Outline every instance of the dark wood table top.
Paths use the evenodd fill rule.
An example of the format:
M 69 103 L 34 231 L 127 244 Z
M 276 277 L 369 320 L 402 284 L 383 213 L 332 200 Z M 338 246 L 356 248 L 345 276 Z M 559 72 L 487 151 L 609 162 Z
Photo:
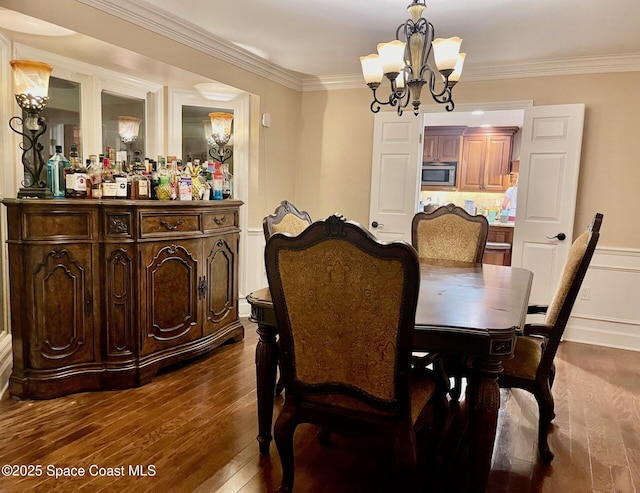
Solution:
M 416 331 L 414 335 L 414 349 L 462 352 L 469 356 L 479 355 L 510 356 L 513 351 L 516 333 L 524 326 L 533 274 L 525 269 L 494 265 L 485 265 L 454 262 L 438 261 L 429 263 L 421 262 L 421 283 L 416 316 Z
M 416 330 L 421 331 L 432 331 L 445 330 L 448 334 L 457 333 L 479 337 L 509 336 L 523 326 L 533 275 L 530 271 L 521 268 L 448 261 L 421 262 L 421 283 L 416 318 Z M 252 292 L 249 296 L 252 305 L 272 309 L 271 295 L 268 287 Z

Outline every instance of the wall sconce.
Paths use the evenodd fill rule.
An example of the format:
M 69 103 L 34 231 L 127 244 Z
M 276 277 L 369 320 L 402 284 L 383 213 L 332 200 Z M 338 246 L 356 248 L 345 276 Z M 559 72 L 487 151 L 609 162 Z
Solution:
M 139 130 L 141 119 L 129 116 L 118 116 L 118 131 L 121 141 L 126 144 L 127 158 L 127 163 L 130 163 L 132 159 L 132 144 L 137 139 Z
M 123 143 L 129 144 L 133 142 L 137 139 L 138 135 L 139 127 L 141 119 L 135 117 L 125 116 L 118 116 L 118 130 L 120 138 Z
M 24 138 L 19 147 L 23 150 L 21 159 L 25 172 L 25 180 L 16 197 L 21 198 L 30 197 L 45 198 L 53 198 L 53 194 L 47 185 L 46 174 L 42 176 L 46 163 L 42 155 L 43 146 L 38 140 L 47 130 L 46 119 L 38 114 L 48 105 L 48 93 L 49 77 L 53 67 L 45 63 L 28 60 L 12 60 L 10 63 L 13 73 L 16 100 L 21 109 L 26 112 L 26 117 L 14 116 L 9 121 L 9 125 L 12 130 Z
M 224 163 L 232 154 L 232 148 L 228 144 L 232 135 L 231 127 L 234 114 L 221 112 L 213 112 L 209 114 L 211 125 L 210 129 L 211 133 L 207 138 L 207 140 L 212 147 L 209 150 L 209 154 L 212 159 Z

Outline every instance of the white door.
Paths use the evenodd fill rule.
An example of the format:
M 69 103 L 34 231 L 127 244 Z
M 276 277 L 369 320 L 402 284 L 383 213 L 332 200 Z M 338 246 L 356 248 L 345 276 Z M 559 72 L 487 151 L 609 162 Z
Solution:
M 535 272 L 530 300 L 531 304 L 549 304 L 572 242 L 576 198 L 582 141 L 584 113 L 584 104 L 537 106 L 525 108 L 521 148 L 517 206 L 517 218 L 512 255 L 512 265 L 523 267 Z
M 418 208 L 420 187 L 419 183 L 421 155 L 421 134 L 420 123 L 422 119 L 407 111 L 400 117 L 394 112 L 383 112 L 375 114 L 369 225 L 370 230 L 379 240 L 388 241 L 400 239 L 411 242 L 411 221 Z

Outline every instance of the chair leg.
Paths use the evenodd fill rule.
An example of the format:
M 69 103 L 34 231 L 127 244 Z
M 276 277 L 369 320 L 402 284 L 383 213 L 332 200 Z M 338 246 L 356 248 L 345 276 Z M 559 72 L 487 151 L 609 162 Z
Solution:
M 275 388 L 275 395 L 280 395 L 284 389 L 284 380 L 282 376 L 282 372 L 281 365 L 279 368 L 280 374 L 277 382 Z
M 540 455 L 544 464 L 550 464 L 554 457 L 554 455 L 548 444 L 548 435 L 551 422 L 555 416 L 554 409 L 554 401 L 549 386 L 544 382 L 536 393 L 536 399 L 538 403 L 539 413 L 538 436 L 538 446 Z
M 290 493 L 293 491 L 294 477 L 294 461 L 293 438 L 297 423 L 293 414 L 285 405 L 274 425 L 274 437 L 281 462 L 282 468 L 282 481 L 277 493 Z
M 282 370 L 282 366 L 281 361 L 279 358 L 278 363 L 279 377 L 276 384 L 275 389 L 275 395 L 281 395 L 281 394 L 284 389 L 284 380 Z M 279 345 L 279 340 L 278 342 L 278 347 Z
M 402 426 L 396 430 L 394 448 L 396 460 L 399 471 L 398 484 L 399 490 L 409 492 L 416 491 L 418 486 L 417 475 L 417 445 L 415 433 L 412 426 Z

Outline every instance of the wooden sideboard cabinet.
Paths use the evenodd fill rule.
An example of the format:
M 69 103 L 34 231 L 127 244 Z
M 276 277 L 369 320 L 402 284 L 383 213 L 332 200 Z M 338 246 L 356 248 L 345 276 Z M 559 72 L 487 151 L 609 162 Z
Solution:
M 105 389 L 123 389 L 148 383 L 160 368 L 204 353 L 228 341 L 240 341 L 245 335 L 238 317 L 238 287 L 239 201 L 167 201 L 7 199 L 2 201 L 7 210 L 13 369 L 9 383 L 9 393 L 18 398 L 46 399 L 82 391 Z

